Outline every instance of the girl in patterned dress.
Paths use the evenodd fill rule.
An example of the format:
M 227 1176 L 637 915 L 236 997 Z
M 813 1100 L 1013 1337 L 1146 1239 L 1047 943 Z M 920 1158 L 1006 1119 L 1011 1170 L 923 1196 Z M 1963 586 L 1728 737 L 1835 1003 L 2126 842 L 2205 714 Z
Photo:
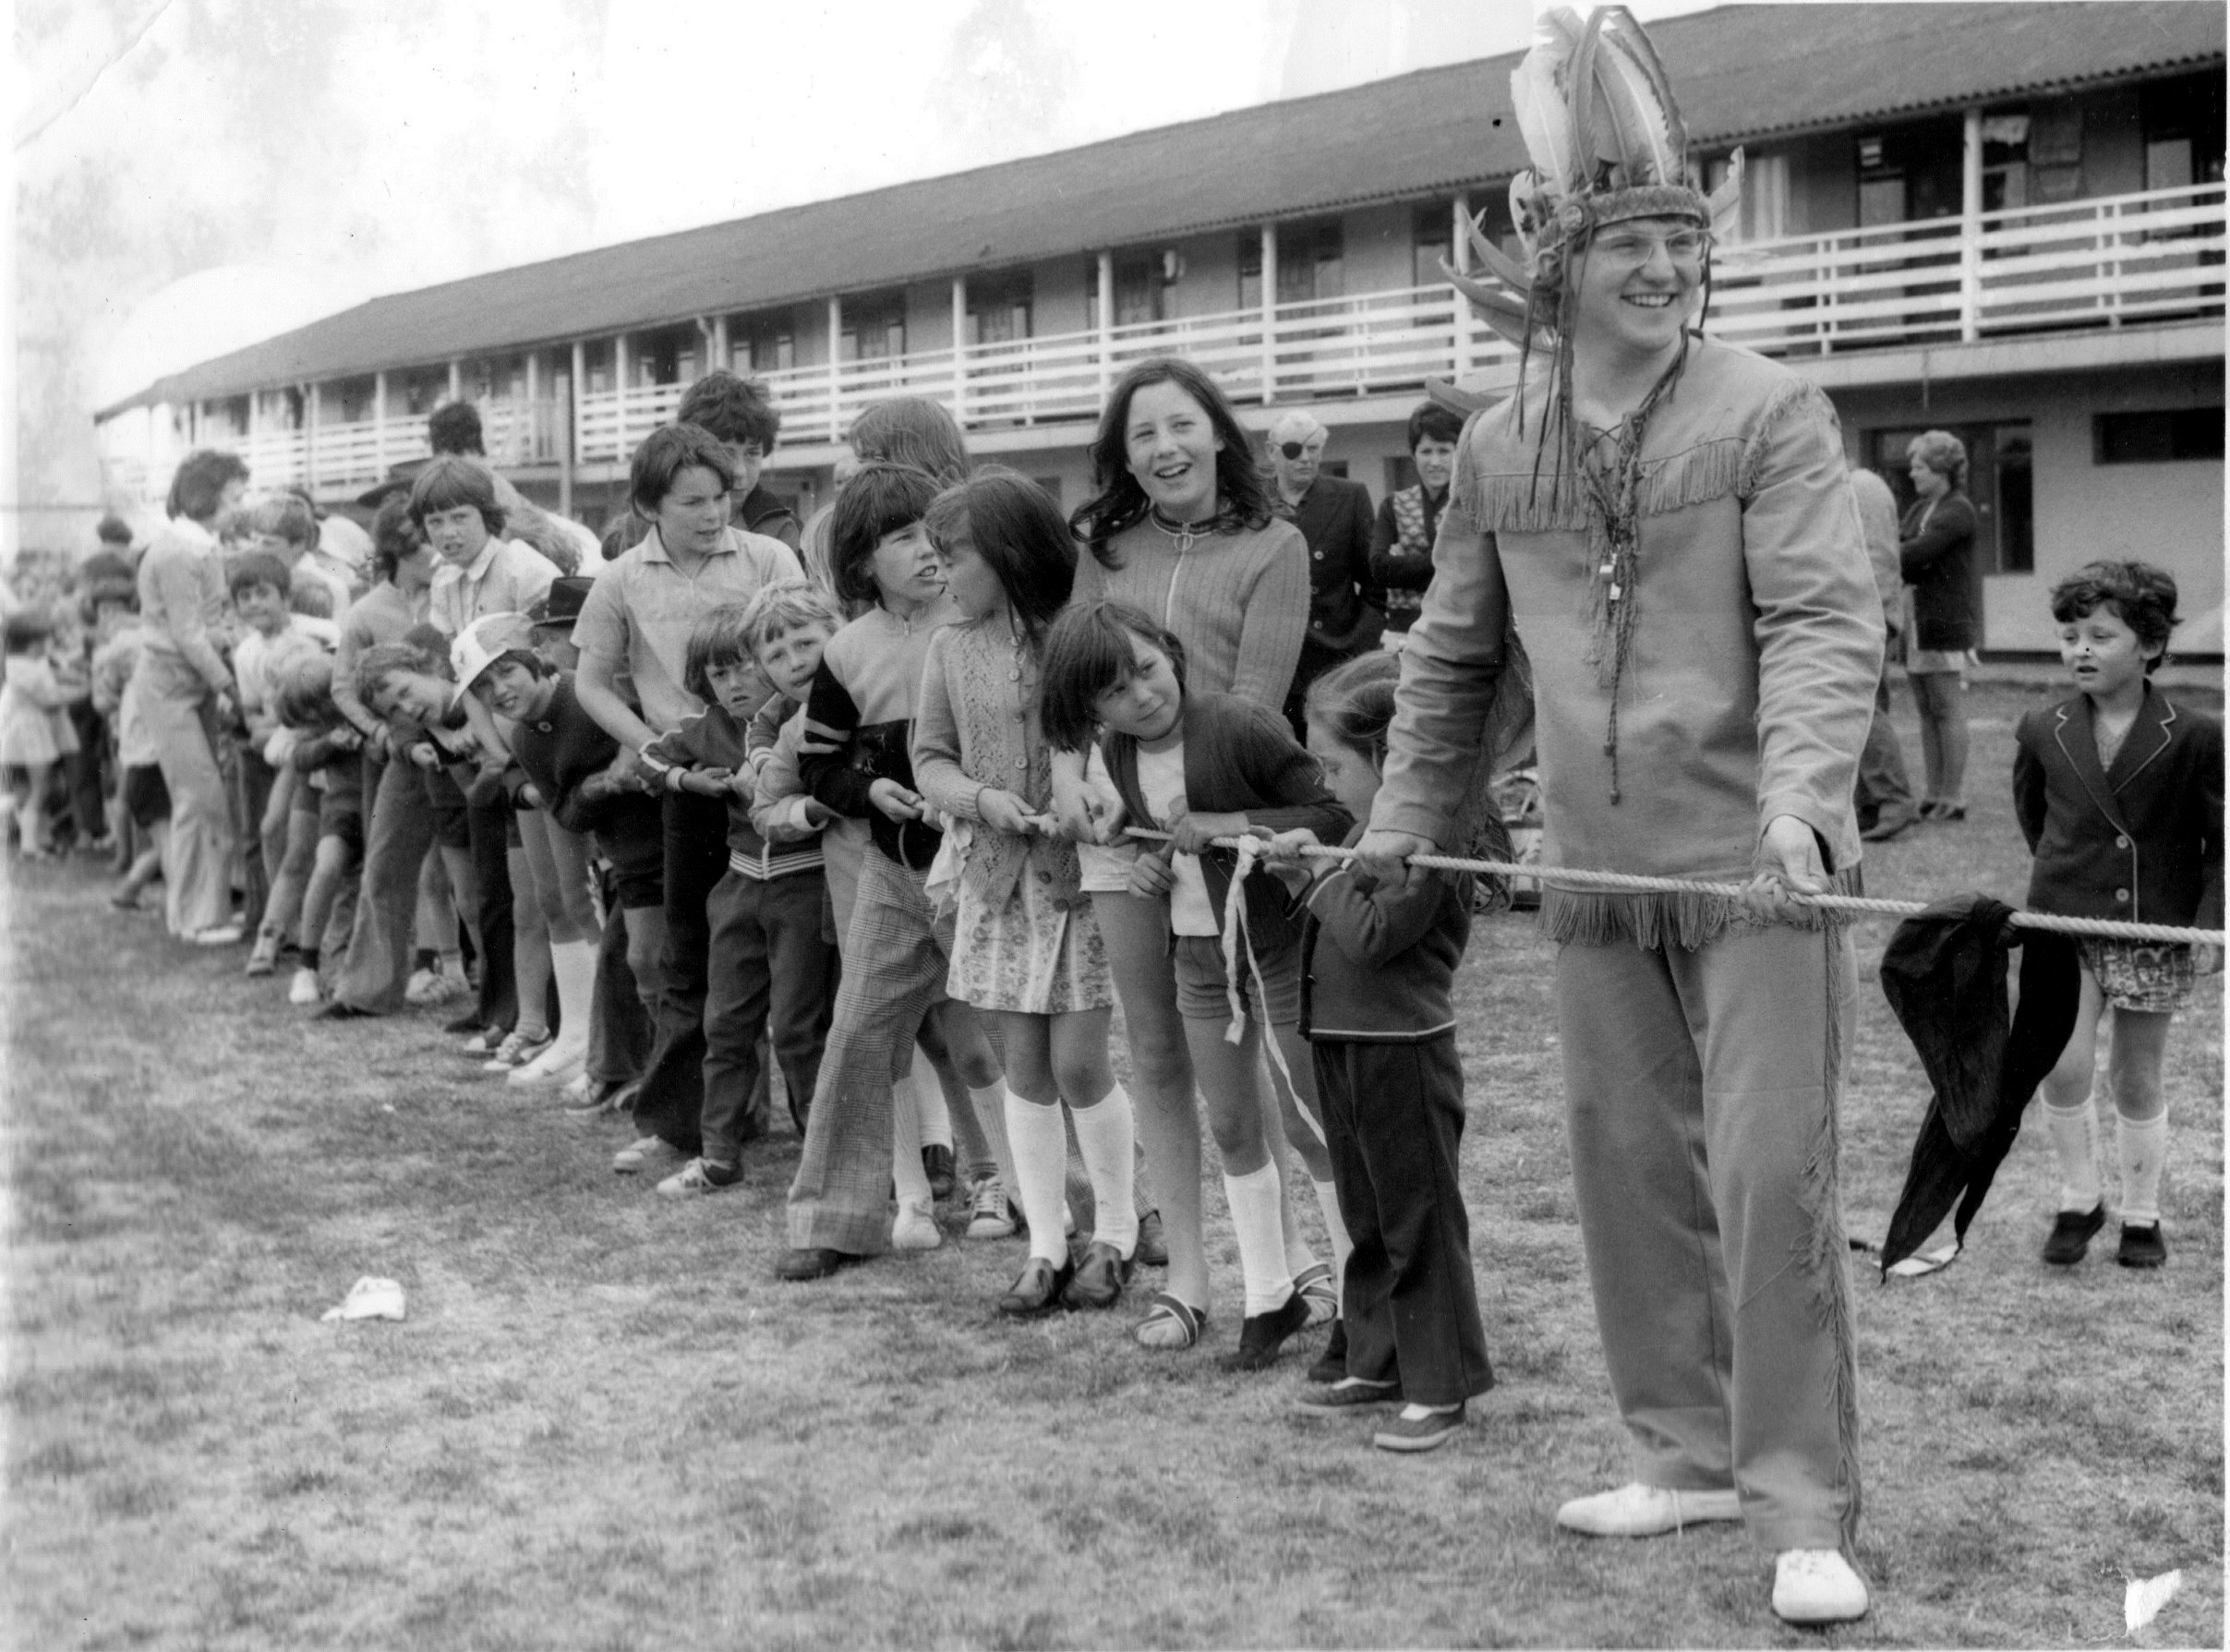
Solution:
M 1114 983 L 1090 898 L 1081 891 L 1076 846 L 1057 834 L 1051 814 L 1050 754 L 1039 722 L 1038 688 L 1043 633 L 1069 597 L 1077 550 L 1063 517 L 1041 488 L 1013 472 L 992 467 L 938 496 L 925 522 L 963 621 L 932 636 L 916 709 L 911 766 L 921 794 L 964 835 L 947 991 L 999 1022 L 1008 1077 L 1005 1117 L 1031 1240 L 1031 1257 L 999 1308 L 1011 1315 L 1115 1305 L 1132 1270 L 1139 1230 L 1132 1188 L 1133 1118 L 1128 1094 L 1114 1079 L 1107 1053 Z M 1095 1199 L 1096 1233 L 1073 1273 L 1063 1231 L 1067 1104 Z

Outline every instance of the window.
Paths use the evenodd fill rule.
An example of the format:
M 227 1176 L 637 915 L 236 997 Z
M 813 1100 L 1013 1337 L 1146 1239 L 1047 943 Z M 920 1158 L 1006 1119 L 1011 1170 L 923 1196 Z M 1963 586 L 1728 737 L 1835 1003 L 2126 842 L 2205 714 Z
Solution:
M 970 279 L 967 290 L 969 344 L 1006 344 L 1031 337 L 1034 288 L 1031 271 L 1023 268 Z
M 2093 417 L 2094 464 L 2104 464 L 2222 459 L 2224 455 L 2224 408 L 2216 406 L 2167 411 L 2102 414 Z
M 874 360 L 901 356 L 907 352 L 905 298 L 902 290 L 854 296 L 842 301 L 841 358 L 845 360 Z
M 633 350 L 633 375 L 637 386 L 668 386 L 691 382 L 702 375 L 704 339 L 693 323 L 660 329 L 636 336 Z
M 1456 234 L 1453 201 L 1440 201 L 1417 208 L 1413 216 L 1412 285 L 1422 286 L 1444 283 L 1446 278 L 1441 270 L 1442 259 L 1453 264 L 1457 258 L 1453 249 Z
M 1778 238 L 1789 233 L 1790 172 L 1787 154 L 1746 152 L 1738 218 L 1730 240 L 1738 243 Z M 1730 169 L 1729 158 L 1718 157 L 1706 163 L 1706 187 L 1707 193 L 1724 185 Z M 1902 175 L 1897 180 L 1893 218 L 1901 215 L 1903 204 Z
M 1986 115 L 1982 121 L 1982 207 L 1985 213 L 2020 208 L 2028 203 L 2029 161 L 2031 121 L 2026 111 Z
M 2149 83 L 2140 89 L 2140 116 L 2144 147 L 2145 186 L 2148 189 L 2189 187 L 2196 184 L 2222 181 L 2224 175 L 2224 90 L 2220 70 Z
M 794 327 L 788 312 L 732 317 L 729 327 L 730 370 L 747 375 L 787 370 L 796 366 Z
M 1297 223 L 1276 225 L 1277 299 L 1278 304 L 1304 303 L 1344 295 L 1344 229 L 1334 219 L 1312 224 Z M 1261 302 L 1261 239 L 1259 232 L 1245 232 L 1237 238 L 1238 308 L 1258 308 Z

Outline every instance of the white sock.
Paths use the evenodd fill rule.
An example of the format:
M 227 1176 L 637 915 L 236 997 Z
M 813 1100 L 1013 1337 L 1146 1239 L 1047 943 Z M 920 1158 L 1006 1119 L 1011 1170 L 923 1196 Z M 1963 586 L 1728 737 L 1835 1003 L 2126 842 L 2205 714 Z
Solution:
M 892 1139 L 892 1178 L 900 1205 L 915 1200 L 934 1204 L 921 1153 L 920 1115 L 915 1095 L 915 1087 L 910 1081 L 893 1084 L 891 1094 Z
M 2167 1131 L 2165 1110 L 2149 1120 L 2138 1121 L 2117 1115 L 2117 1140 L 2122 1181 L 2121 1219 L 2126 1224 L 2158 1224 L 2158 1187 L 2164 1162 Z
M 950 1149 L 954 1145 L 951 1118 L 935 1068 L 917 1043 L 913 1052 L 911 1069 L 920 1123 L 920 1137 L 923 1146 L 936 1145 Z
M 1019 1193 L 1019 1174 L 1008 1138 L 1006 1111 L 1009 1092 L 1003 1078 L 985 1088 L 970 1088 L 969 1093 L 979 1125 L 997 1163 L 1002 1182 L 1012 1196 Z
M 2043 1113 L 2048 1135 L 2056 1152 L 2062 1175 L 2058 1207 L 2065 1212 L 2088 1212 L 2098 1205 L 2101 1196 L 2098 1159 L 2099 1134 L 2096 1108 L 2089 1096 L 2078 1107 L 2064 1109 L 2046 1103 Z
M 1135 1123 L 1130 1099 L 1119 1082 L 1093 1105 L 1070 1108 L 1079 1152 L 1091 1185 L 1094 1207 L 1095 1239 L 1110 1244 L 1127 1258 L 1134 1250 L 1139 1224 L 1133 1199 Z
M 1019 1176 L 1015 1188 L 1030 1227 L 1031 1254 L 1059 1265 L 1067 1264 L 1068 1253 L 1064 1234 L 1064 1193 L 1067 1138 L 1059 1103 L 1042 1105 L 1008 1091 L 1005 1103 L 1005 1121 Z
M 1352 1248 L 1352 1241 L 1340 1210 L 1334 1183 L 1329 1180 L 1318 1180 L 1313 1183 L 1320 1212 L 1326 1224 L 1332 1253 L 1332 1278 L 1343 1313 L 1344 1302 L 1344 1272 Z
M 437 952 L 437 962 L 442 973 L 464 980 L 465 972 L 461 950 L 452 949 Z
M 1280 1225 L 1280 1183 L 1274 1160 L 1254 1172 L 1243 1176 L 1224 1175 L 1223 1181 L 1240 1254 L 1245 1287 L 1246 1313 L 1248 1318 L 1275 1311 L 1292 1296 L 1293 1280 L 1284 1264 L 1285 1250 Z

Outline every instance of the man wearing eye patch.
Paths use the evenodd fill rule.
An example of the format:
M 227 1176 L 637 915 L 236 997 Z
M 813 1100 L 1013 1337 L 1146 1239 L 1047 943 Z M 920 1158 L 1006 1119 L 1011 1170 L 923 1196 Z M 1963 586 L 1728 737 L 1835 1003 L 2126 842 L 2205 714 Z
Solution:
M 1314 416 L 1296 410 L 1281 415 L 1269 432 L 1269 463 L 1274 483 L 1273 503 L 1278 514 L 1297 525 L 1308 546 L 1312 600 L 1308 626 L 1285 709 L 1298 737 L 1305 733 L 1301 704 L 1310 682 L 1333 666 L 1376 645 L 1385 624 L 1384 594 L 1368 566 L 1374 508 L 1367 487 L 1320 472 L 1329 431 Z

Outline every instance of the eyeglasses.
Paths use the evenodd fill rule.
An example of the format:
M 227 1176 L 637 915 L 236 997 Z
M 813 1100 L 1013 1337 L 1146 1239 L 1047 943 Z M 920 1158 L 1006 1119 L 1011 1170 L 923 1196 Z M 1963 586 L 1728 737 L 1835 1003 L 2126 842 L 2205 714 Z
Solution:
M 1681 229 L 1660 236 L 1641 231 L 1614 227 L 1596 236 L 1590 248 L 1591 253 L 1617 264 L 1639 268 L 1647 262 L 1660 247 L 1677 268 L 1698 269 L 1713 245 L 1711 235 L 1700 229 Z
M 1306 455 L 1313 457 L 1321 451 L 1320 447 L 1312 450 L 1311 444 L 1304 441 L 1289 440 L 1279 444 L 1279 451 L 1287 461 L 1298 461 Z

